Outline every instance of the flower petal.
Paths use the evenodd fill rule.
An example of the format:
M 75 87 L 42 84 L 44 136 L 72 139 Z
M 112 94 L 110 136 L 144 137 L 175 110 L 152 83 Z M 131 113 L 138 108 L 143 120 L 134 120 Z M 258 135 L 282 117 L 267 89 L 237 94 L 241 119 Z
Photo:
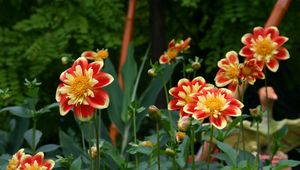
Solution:
M 233 81 L 228 85 L 228 89 L 233 92 L 235 92 L 237 89 L 238 85 L 238 81 Z
M 59 89 L 65 85 L 62 83 L 60 83 L 57 88 L 56 91 L 56 93 L 55 98 L 57 102 L 60 102 L 61 99 L 60 98 L 61 93 L 60 93 Z
M 279 63 L 278 63 L 277 59 L 273 58 L 272 57 L 268 63 L 266 63 L 266 64 L 270 71 L 275 72 L 277 71 L 279 67 Z
M 240 55 L 245 57 L 249 57 L 253 56 L 254 53 L 253 52 L 250 48 L 251 47 L 245 46 L 240 50 L 239 55 L 240 53 Z
M 183 107 L 183 111 L 189 114 L 193 114 L 195 111 L 195 107 L 198 105 L 195 103 L 189 103 Z
M 165 54 L 164 54 L 160 56 L 159 61 L 160 64 L 165 64 L 169 63 L 169 59 L 167 55 Z
M 255 27 L 253 30 L 253 34 L 255 40 L 256 38 L 257 40 L 258 36 L 263 36 L 264 38 L 264 28 L 262 27 Z
M 231 83 L 232 81 L 233 80 L 228 78 L 217 74 L 216 78 L 215 79 L 216 86 L 221 87 L 223 87 Z
M 77 118 L 81 121 L 87 121 L 91 119 L 93 117 L 95 110 L 94 108 L 88 105 L 76 105 L 78 106 L 74 106 L 74 113 Z
M 253 35 L 249 33 L 245 34 L 241 39 L 242 43 L 246 45 L 253 43 L 250 41 L 253 39 Z
M 275 57 L 280 60 L 285 60 L 290 58 L 290 57 L 289 53 L 287 49 L 283 47 L 282 47 L 277 50 L 277 54 L 275 54 Z
M 241 114 L 241 109 L 239 107 L 232 105 L 229 106 L 229 107 L 222 111 L 222 115 L 223 114 L 227 116 L 240 116 Z
M 98 109 L 103 109 L 108 107 L 109 103 L 109 97 L 106 91 L 102 89 L 94 89 L 94 97 L 90 96 L 88 96 L 87 95 L 86 100 L 90 106 Z
M 86 51 L 82 53 L 81 56 L 82 57 L 84 57 L 88 59 L 93 60 L 97 57 L 97 53 L 93 51 Z
M 278 48 L 284 44 L 284 43 L 288 41 L 288 38 L 283 36 L 278 36 L 274 38 L 273 41 L 277 43 L 276 48 Z
M 180 107 L 176 105 L 178 101 L 178 99 L 174 98 L 176 99 L 172 99 L 168 104 L 168 110 L 178 110 L 182 107 Z
M 44 153 L 42 152 L 38 152 L 37 154 L 33 156 L 33 160 L 37 162 L 39 166 L 40 165 L 43 165 Z
M 79 65 L 80 66 L 82 70 L 84 70 L 89 67 L 87 66 L 89 65 L 87 59 L 83 57 L 79 57 L 73 64 L 71 68 L 73 69 L 71 70 L 76 70 L 76 66 Z
M 97 74 L 102 69 L 103 65 L 104 65 L 103 60 L 99 60 L 95 61 L 89 64 L 89 68 L 92 68 L 93 72 L 93 75 Z
M 202 120 L 208 117 L 209 117 L 209 115 L 202 111 L 198 110 L 194 112 L 192 116 L 194 119 L 198 120 Z
M 178 87 L 185 85 L 186 85 L 191 82 L 187 79 L 185 78 L 183 78 L 179 80 L 178 83 Z
M 227 120 L 225 116 L 220 115 L 216 117 L 212 116 L 209 117 L 210 121 L 213 125 L 214 126 L 218 129 L 222 129 L 226 127 L 227 123 Z
M 63 116 L 64 116 L 72 109 L 73 105 L 69 105 L 68 102 L 69 102 L 69 98 L 67 98 L 67 95 L 65 95 L 61 94 L 60 97 L 59 107 L 60 115 Z
M 103 72 L 101 72 L 99 73 L 92 78 L 94 78 L 99 81 L 97 82 L 99 83 L 95 84 L 94 88 L 96 89 L 97 88 L 101 88 L 106 86 L 112 83 L 114 79 L 110 74 Z
M 230 51 L 226 53 L 226 57 L 230 64 L 238 64 L 239 62 L 239 60 L 236 52 L 234 51 Z
M 56 163 L 52 160 L 45 160 L 43 164 L 46 168 L 47 166 L 47 170 L 52 170 L 54 168 L 55 164 Z
M 267 36 L 269 34 L 271 38 L 272 39 L 279 36 L 279 32 L 277 28 L 278 27 L 272 26 L 265 28 L 265 35 Z

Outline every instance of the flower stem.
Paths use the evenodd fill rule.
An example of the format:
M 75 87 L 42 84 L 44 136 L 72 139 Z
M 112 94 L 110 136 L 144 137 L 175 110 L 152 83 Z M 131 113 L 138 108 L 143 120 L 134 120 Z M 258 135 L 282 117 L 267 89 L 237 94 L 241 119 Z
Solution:
M 211 157 L 210 159 L 211 155 L 212 149 L 213 142 L 212 144 L 213 138 L 213 134 L 214 128 L 215 127 L 211 126 L 211 130 L 210 139 L 209 146 L 208 155 L 207 160 L 208 158 L 207 163 L 207 169 L 209 170 L 210 169 L 210 165 Z
M 33 154 L 35 152 L 36 148 L 35 137 L 36 139 L 36 125 L 37 121 L 35 117 L 33 117 L 33 121 L 32 134 L 32 148 Z
M 267 119 L 267 141 L 270 141 L 270 117 L 269 100 L 267 86 L 268 88 L 267 81 L 267 71 L 265 68 L 264 71 L 265 77 L 264 82 L 266 97 L 266 103 Z M 268 153 L 272 152 L 270 150 L 270 146 L 272 145 L 268 145 L 267 149 L 267 153 Z
M 157 136 L 157 160 L 158 170 L 160 170 L 160 139 L 159 126 L 159 122 L 156 122 L 156 126 Z
M 88 144 L 90 150 L 92 145 L 91 144 L 91 127 L 92 129 L 91 125 L 91 121 L 89 121 L 88 124 Z M 90 154 L 90 170 L 93 170 L 93 160 Z
M 96 167 L 94 168 L 98 169 L 99 167 L 100 156 L 99 145 L 99 118 L 97 112 L 94 117 L 94 126 L 95 130 L 96 144 L 97 157 L 96 158 Z M 102 111 L 98 110 L 98 113 L 101 114 L 101 112 Z
M 134 108 L 133 113 L 133 130 L 134 144 L 137 144 L 137 140 L 136 129 L 136 112 Z M 138 154 L 135 154 L 135 159 L 136 167 L 137 169 L 139 165 Z
M 195 162 L 194 147 L 194 140 L 195 136 L 194 132 L 194 128 L 195 127 L 191 126 L 191 141 L 190 146 L 191 144 L 191 149 L 192 163 L 192 170 L 195 170 Z
M 167 107 L 169 102 L 168 91 L 166 85 L 166 83 L 164 79 L 162 73 L 161 76 L 163 83 L 163 84 L 164 91 Z M 168 114 L 170 125 L 170 129 L 172 129 L 172 124 L 173 120 L 170 110 L 166 109 L 168 110 Z
M 260 143 L 259 139 L 260 141 L 259 136 L 259 121 L 255 122 L 257 123 L 256 132 L 256 136 L 257 150 L 257 155 L 255 156 L 257 156 L 256 160 L 257 158 L 257 164 L 259 168 L 260 159 L 260 155 L 259 157 L 260 153 Z
M 243 119 L 241 114 L 240 125 L 240 133 L 238 137 L 237 151 L 239 147 L 240 137 L 241 134 L 242 148 L 244 152 L 245 150 L 245 143 L 244 138 L 245 140 L 244 134 Z M 241 92 L 242 88 L 241 90 L 239 84 L 238 86 L 238 96 L 239 100 L 243 103 L 243 94 L 241 94 Z M 242 83 L 242 87 L 244 87 L 244 83 Z
M 83 122 L 80 122 L 81 138 L 82 142 L 82 147 L 84 152 L 86 152 L 87 151 L 85 145 L 84 131 L 84 126 Z

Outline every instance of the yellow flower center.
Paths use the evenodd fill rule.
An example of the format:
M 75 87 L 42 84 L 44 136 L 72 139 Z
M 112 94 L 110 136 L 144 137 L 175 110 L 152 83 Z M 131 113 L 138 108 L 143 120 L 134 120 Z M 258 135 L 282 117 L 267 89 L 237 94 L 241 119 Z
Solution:
M 263 38 L 259 37 L 257 41 L 253 45 L 253 47 L 256 53 L 264 58 L 267 56 L 272 54 L 275 48 L 272 41 L 269 36 L 265 38 Z
M 96 60 L 101 60 L 107 58 L 109 55 L 108 51 L 103 49 L 97 52 L 97 56 Z
M 31 165 L 27 163 L 25 165 L 25 170 L 45 170 L 48 169 L 44 166 L 42 166 L 38 165 L 37 161 L 33 161 L 35 162 Z
M 244 75 L 246 76 L 251 75 L 252 71 L 252 69 L 246 66 L 245 65 L 242 69 L 243 76 Z
M 236 65 L 232 65 L 234 66 L 230 66 L 226 71 L 227 75 L 230 79 L 236 78 L 238 75 L 238 66 Z
M 173 58 L 177 57 L 178 53 L 177 51 L 173 49 L 169 49 L 167 52 L 167 57 L 168 55 L 169 59 L 173 59 Z
M 75 78 L 70 86 L 70 90 L 73 95 L 77 98 L 81 98 L 85 96 L 85 95 L 88 91 L 88 90 L 92 88 L 92 85 L 90 84 L 89 77 L 85 76 L 79 76 L 75 77 Z
M 225 100 L 221 98 L 217 97 L 209 97 L 211 98 L 207 98 L 207 99 L 204 103 L 208 109 L 210 109 L 211 112 L 220 111 L 221 111 L 225 104 Z

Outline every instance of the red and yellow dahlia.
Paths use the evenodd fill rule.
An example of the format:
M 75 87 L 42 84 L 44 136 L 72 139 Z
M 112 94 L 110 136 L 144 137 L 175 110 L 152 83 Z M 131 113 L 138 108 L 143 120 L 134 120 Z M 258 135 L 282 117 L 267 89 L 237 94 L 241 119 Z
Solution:
M 227 123 L 227 117 L 230 116 L 240 116 L 241 114 L 241 109 L 243 105 L 240 101 L 234 98 L 231 91 L 227 89 L 223 88 L 210 87 L 206 87 L 201 90 L 201 92 L 194 96 L 196 102 L 192 103 L 188 103 L 188 104 L 184 106 L 183 110 L 187 113 L 192 115 L 192 117 L 200 121 L 201 121 L 208 117 L 213 126 L 214 126 L 219 129 L 222 129 L 226 127 Z
M 26 154 L 23 159 L 20 165 L 20 166 L 19 170 L 52 170 L 55 164 L 56 163 L 52 160 L 44 160 L 44 154 L 41 152 L 40 152 L 33 156 L 29 155 Z
M 191 116 L 183 111 L 183 107 L 189 103 L 194 102 L 195 102 L 195 98 L 194 100 L 193 96 L 200 92 L 203 87 L 207 86 L 205 79 L 202 77 L 200 76 L 195 78 L 191 81 L 185 78 L 181 79 L 178 81 L 178 85 L 177 87 L 173 87 L 169 90 L 169 94 L 174 97 L 168 104 L 168 109 L 171 110 L 179 110 L 180 112 L 180 116 Z
M 170 64 L 170 62 L 178 56 L 178 54 L 183 52 L 187 50 L 190 46 L 189 44 L 191 40 L 191 38 L 187 38 L 185 41 L 181 40 L 178 44 L 177 42 L 176 44 L 174 39 L 169 42 L 167 51 L 163 54 L 160 56 L 159 61 L 160 64 Z
M 242 64 L 240 66 L 239 77 L 241 80 L 246 81 L 250 84 L 253 85 L 255 82 L 257 78 L 262 79 L 266 78 L 263 72 L 256 64 L 255 60 L 251 59 L 253 60 L 246 61 Z
M 241 40 L 242 42 L 245 46 L 240 50 L 239 54 L 242 56 L 246 57 L 246 61 L 247 60 L 255 59 L 257 64 L 261 70 L 262 70 L 265 64 L 272 72 L 276 72 L 278 70 L 279 66 L 278 60 L 285 60 L 289 58 L 289 54 L 286 48 L 282 47 L 283 44 L 287 41 L 288 41 L 288 37 L 280 36 L 277 27 L 272 26 L 267 28 L 259 27 L 255 27 L 253 30 L 253 34 L 249 33 L 245 34 L 242 38 Z
M 81 54 L 81 57 L 84 57 L 90 60 L 101 61 L 101 62 L 109 56 L 109 53 L 107 49 L 104 49 L 100 50 L 96 51 L 98 52 L 90 51 L 86 51 Z
M 228 85 L 228 89 L 234 92 L 236 91 L 239 81 L 239 77 L 238 79 L 239 73 L 239 61 L 237 53 L 234 51 L 230 51 L 226 53 L 226 58 L 221 59 L 218 63 L 218 67 L 221 69 L 217 72 L 215 79 L 216 86 L 221 87 Z
M 25 155 L 24 150 L 25 149 L 21 149 L 16 153 L 15 153 L 9 161 L 8 166 L 7 164 L 7 169 L 5 170 L 17 170 L 15 169 L 19 168 L 21 161 Z
M 60 114 L 64 116 L 73 108 L 75 115 L 79 120 L 84 121 L 90 120 L 93 117 L 95 109 L 100 109 L 107 108 L 109 104 L 109 97 L 107 93 L 103 88 L 108 85 L 115 79 L 109 74 L 101 71 L 103 66 L 103 62 L 96 62 L 88 63 L 87 59 L 83 57 L 79 57 L 74 63 L 72 67 L 63 72 L 60 76 L 60 80 L 62 81 L 58 86 L 56 93 L 56 99 L 59 103 L 60 109 Z

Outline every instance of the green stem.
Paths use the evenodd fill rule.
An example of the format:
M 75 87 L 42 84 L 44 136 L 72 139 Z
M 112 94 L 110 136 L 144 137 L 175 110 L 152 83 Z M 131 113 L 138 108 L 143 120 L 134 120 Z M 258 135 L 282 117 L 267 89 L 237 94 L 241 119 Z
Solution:
M 32 149 L 33 153 L 35 153 L 36 147 L 35 139 L 36 137 L 36 127 L 37 121 L 35 117 L 33 117 L 33 121 L 32 134 Z
M 194 128 L 195 127 L 191 126 L 191 148 L 192 162 L 192 170 L 195 170 L 195 162 L 194 147 L 194 140 L 195 136 L 194 132 Z
M 133 130 L 134 144 L 137 144 L 137 140 L 136 129 L 136 114 L 134 109 L 133 114 Z M 138 154 L 135 154 L 135 157 L 136 167 L 137 169 L 139 165 Z
M 174 155 L 172 158 L 172 164 L 173 170 L 176 170 L 177 169 L 175 157 Z
M 245 150 L 245 143 L 244 138 L 245 140 L 244 133 L 243 118 L 241 118 L 240 121 L 240 133 L 238 139 L 238 143 L 237 148 L 239 148 L 240 136 L 241 133 L 242 148 L 244 152 Z M 241 94 L 241 90 L 244 90 L 239 88 L 241 87 L 238 85 L 238 96 L 239 100 L 243 103 L 243 95 Z M 244 87 L 244 83 L 242 83 L 242 87 Z
M 82 142 L 82 147 L 84 152 L 86 152 L 87 151 L 85 145 L 84 131 L 84 126 L 83 122 L 80 122 L 81 138 Z
M 257 158 L 257 164 L 259 168 L 260 159 L 260 155 L 259 157 L 260 153 L 260 143 L 259 139 L 260 141 L 259 136 L 259 121 L 255 122 L 257 123 L 256 132 L 256 136 L 257 150 L 257 156 L 256 154 Z
M 158 170 L 160 170 L 160 141 L 159 126 L 159 122 L 156 123 L 157 138 L 157 156 Z
M 268 88 L 267 81 L 267 71 L 265 68 L 264 71 L 265 77 L 264 82 L 266 97 L 266 103 L 267 119 L 267 141 L 271 141 L 270 138 L 270 117 L 269 100 L 267 86 Z M 270 146 L 272 145 L 268 145 L 267 149 L 267 153 L 270 153 Z
M 161 76 L 163 83 L 164 92 L 167 105 L 168 107 L 169 102 L 168 91 L 166 85 L 166 83 L 164 79 L 162 73 Z M 166 109 L 168 110 L 168 114 L 170 125 L 170 129 L 172 129 L 172 124 L 173 120 L 170 110 Z
M 91 121 L 89 121 L 88 124 L 88 144 L 90 150 L 92 145 L 91 144 L 91 127 L 92 129 L 91 125 Z M 90 154 L 90 170 L 93 170 L 93 160 Z
M 94 117 L 94 126 L 95 130 L 96 144 L 97 157 L 96 158 L 96 165 L 95 169 L 98 169 L 99 167 L 100 156 L 98 155 L 100 154 L 99 147 L 99 128 L 98 130 L 99 126 L 99 118 L 97 112 Z M 101 112 L 99 109 L 99 114 L 101 114 Z
M 209 145 L 208 155 L 207 160 L 208 158 L 207 163 L 207 169 L 209 170 L 210 169 L 210 165 L 211 157 L 210 159 L 212 150 L 213 142 L 212 143 L 213 139 L 213 134 L 214 128 L 215 127 L 211 126 L 211 131 Z

